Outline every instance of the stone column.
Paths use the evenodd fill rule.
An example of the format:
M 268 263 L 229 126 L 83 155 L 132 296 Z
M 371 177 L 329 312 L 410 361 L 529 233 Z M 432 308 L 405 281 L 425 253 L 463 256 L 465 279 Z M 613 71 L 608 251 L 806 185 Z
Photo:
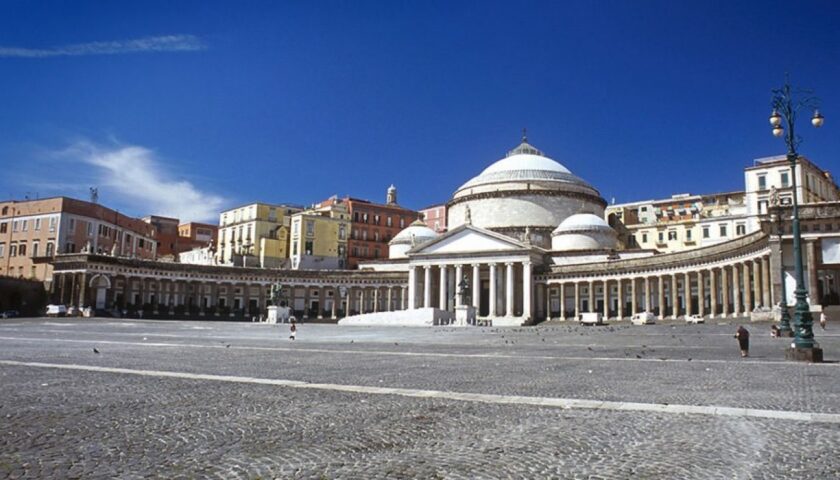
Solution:
M 631 286 L 631 317 L 638 313 L 636 283 L 637 285 L 637 279 L 633 277 L 630 278 Z
M 737 316 L 741 313 L 740 302 L 740 296 L 739 292 L 740 284 L 740 268 L 738 264 L 732 264 L 732 276 L 733 298 L 733 317 Z
M 652 299 L 650 285 L 650 277 L 646 276 L 644 280 L 645 282 L 645 289 L 644 308 L 646 312 L 654 313 L 651 307 L 652 303 Z
M 709 269 L 710 289 L 710 318 L 714 318 L 717 314 L 718 295 L 718 291 L 716 283 L 716 273 L 714 269 Z
M 363 286 L 360 289 L 359 310 L 361 314 L 362 314 L 366 313 L 367 309 L 366 300 L 367 302 L 367 288 Z
M 338 287 L 333 287 L 332 290 L 333 293 L 331 307 L 331 319 L 337 319 L 337 305 L 341 300 L 340 293 Z
M 684 293 L 685 315 L 686 317 L 692 314 L 691 301 L 692 297 L 691 296 L 691 282 L 690 273 L 686 272 L 684 275 Z
M 442 264 L 439 268 L 439 297 L 438 308 L 442 310 L 448 310 L 448 296 L 447 294 L 448 280 L 447 276 L 448 272 L 448 267 Z
M 409 266 L 408 301 L 408 309 L 412 310 L 416 308 L 416 300 L 417 296 L 416 287 L 417 280 L 416 275 L 416 266 Z
M 815 241 L 812 240 L 804 241 L 805 266 L 804 264 L 803 267 L 807 275 L 806 280 L 808 291 L 809 305 L 815 305 L 820 304 L 821 300 L 819 297 L 818 282 L 817 261 L 815 249 Z
M 617 291 L 618 295 L 617 302 L 617 317 L 620 321 L 623 317 L 624 309 L 624 295 L 623 286 L 624 288 L 623 282 L 620 277 L 617 281 Z
M 546 321 L 551 320 L 551 285 L 548 283 L 544 284 L 545 298 L 545 317 Z
M 423 304 L 424 308 L 431 308 L 431 266 L 426 265 L 422 268 L 424 268 L 424 300 Z
M 387 303 L 385 311 L 390 312 L 394 310 L 393 286 L 388 286 L 387 289 Z
M 574 312 L 575 316 L 579 316 L 581 312 L 580 291 L 580 282 L 576 281 L 574 283 Z
M 731 290 L 729 284 L 729 273 L 727 273 L 726 267 L 721 267 L 720 278 L 721 282 L 722 306 L 722 317 L 724 318 L 731 313 L 730 306 Z
M 664 276 L 661 275 L 657 277 L 658 281 L 657 300 L 659 312 L 659 319 L 662 320 L 665 318 L 665 306 L 664 283 Z
M 81 273 L 79 283 L 79 295 L 78 306 L 83 307 L 88 306 L 88 289 L 89 291 L 88 283 L 89 279 L 87 273 Z
M 764 302 L 762 302 L 762 292 L 761 288 L 762 284 L 761 278 L 763 273 L 760 270 L 761 265 L 760 263 L 760 259 L 754 259 L 752 262 L 752 268 L 753 276 L 752 280 L 753 284 L 753 295 L 752 295 L 754 307 L 757 307 Z
M 769 257 L 765 256 L 761 258 L 762 266 L 762 302 L 765 307 L 772 308 L 772 301 L 770 276 Z
M 508 262 L 504 265 L 506 265 L 506 299 L 506 309 L 505 316 L 512 316 L 514 312 L 514 282 L 513 263 Z
M 481 286 L 480 277 L 480 265 L 476 264 L 472 264 L 472 305 L 476 310 L 476 315 L 477 317 L 480 307 L 480 297 L 481 291 L 480 284 Z
M 523 316 L 526 320 L 533 318 L 532 303 L 533 298 L 532 275 L 531 276 L 532 265 L 530 261 L 524 262 L 522 267 L 523 277 Z
M 488 317 L 495 317 L 497 314 L 497 279 L 496 264 L 492 262 L 489 266 L 489 306 Z
M 678 282 L 677 275 L 675 272 L 671 277 L 671 291 L 672 313 L 672 317 L 675 321 L 679 315 L 679 311 L 678 286 Z
M 559 286 L 559 313 L 561 320 L 565 320 L 565 291 L 566 283 L 560 283 Z
M 744 299 L 743 303 L 744 313 L 747 314 L 752 311 L 752 292 L 750 274 L 750 262 L 746 262 L 743 264 L 742 271 L 743 281 Z
M 698 270 L 697 273 L 698 295 L 698 313 L 701 317 L 705 317 L 705 287 L 703 274 L 703 270 Z
M 595 290 L 594 285 L 594 281 L 589 281 L 588 290 L 588 302 L 589 300 L 588 311 L 591 313 L 595 312 L 595 295 L 594 297 Z

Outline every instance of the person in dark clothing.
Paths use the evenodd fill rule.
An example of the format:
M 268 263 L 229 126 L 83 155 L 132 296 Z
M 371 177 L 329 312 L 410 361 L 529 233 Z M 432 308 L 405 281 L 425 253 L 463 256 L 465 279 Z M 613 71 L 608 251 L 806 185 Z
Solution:
M 734 336 L 738 341 L 741 352 L 741 357 L 747 357 L 749 354 L 749 332 L 743 325 L 739 327 Z
M 295 340 L 296 336 L 296 331 L 297 329 L 296 324 L 294 319 L 291 320 L 290 331 L 290 340 Z

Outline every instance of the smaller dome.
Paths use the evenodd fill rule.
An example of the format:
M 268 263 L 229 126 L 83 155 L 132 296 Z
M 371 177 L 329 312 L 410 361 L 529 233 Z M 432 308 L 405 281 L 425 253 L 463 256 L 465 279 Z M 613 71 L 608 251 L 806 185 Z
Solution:
M 413 243 L 416 245 L 437 237 L 437 233 L 426 225 L 423 221 L 418 219 L 397 234 L 389 243 L 389 245 L 407 244 L 411 244 L 413 238 Z
M 590 231 L 607 230 L 612 231 L 612 229 L 602 217 L 589 213 L 580 213 L 571 216 L 562 221 L 558 227 L 553 231 L 552 235 L 575 232 L 586 231 Z

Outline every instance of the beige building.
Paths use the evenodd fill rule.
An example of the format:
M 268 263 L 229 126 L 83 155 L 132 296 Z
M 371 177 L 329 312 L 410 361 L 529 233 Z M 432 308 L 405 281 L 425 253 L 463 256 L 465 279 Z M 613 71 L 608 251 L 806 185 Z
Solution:
M 351 221 L 347 203 L 338 201 L 291 215 L 291 225 L 290 256 L 292 269 L 307 269 L 318 270 L 347 268 L 347 255 L 348 251 L 347 242 L 350 235 Z
M 33 262 L 33 258 L 52 257 L 57 254 L 74 253 L 86 250 L 93 253 L 149 259 L 156 258 L 155 233 L 153 227 L 139 219 L 128 217 L 101 205 L 65 197 L 46 198 L 48 199 L 0 202 L 0 275 L 28 278 L 50 281 L 52 276 L 50 264 Z
M 748 221 L 747 231 L 756 231 L 760 222 L 760 217 L 767 215 L 774 190 L 777 194 L 781 205 L 792 205 L 793 188 L 791 174 L 791 167 L 785 155 L 755 159 L 753 166 L 746 168 L 744 172 Z M 827 171 L 823 170 L 805 157 L 800 156 L 795 165 L 797 183 L 796 188 L 797 200 L 799 204 L 809 203 L 828 202 L 840 200 L 840 191 L 831 174 Z
M 665 253 L 678 252 L 711 245 L 746 235 L 746 208 L 743 191 L 702 195 L 680 194 L 665 199 L 610 205 L 605 212 L 609 224 L 617 231 L 621 248 L 653 250 Z
M 252 203 L 222 212 L 220 216 L 217 251 L 218 263 L 224 265 L 270 268 L 281 268 L 289 262 L 289 232 L 292 215 L 301 211 L 302 207 L 287 205 L 278 205 L 262 203 Z

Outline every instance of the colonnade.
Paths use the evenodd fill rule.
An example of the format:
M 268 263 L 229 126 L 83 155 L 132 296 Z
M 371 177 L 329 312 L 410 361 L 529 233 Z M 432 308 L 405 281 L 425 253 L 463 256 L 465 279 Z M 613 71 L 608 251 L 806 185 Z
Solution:
M 532 263 L 528 260 L 480 263 L 430 264 L 409 266 L 408 293 L 408 309 L 421 308 L 436 308 L 442 310 L 452 311 L 458 306 L 469 305 L 475 308 L 480 317 L 520 317 L 531 318 L 533 309 L 533 286 Z M 459 284 L 466 281 L 466 290 L 461 296 Z
M 540 316 L 544 318 L 570 318 L 584 312 L 598 312 L 609 318 L 626 318 L 641 312 L 650 312 L 662 319 L 698 315 L 702 317 L 731 317 L 745 316 L 758 307 L 772 307 L 775 298 L 768 254 L 756 258 L 720 265 L 659 272 L 623 274 L 590 278 L 548 279 L 538 286 L 537 294 L 543 303 L 540 308 Z
M 126 275 L 108 275 L 91 272 L 55 272 L 51 289 L 52 301 L 70 306 L 125 310 L 151 309 L 153 314 L 172 314 L 177 310 L 193 311 L 200 316 L 208 312 L 216 314 L 255 316 L 265 312 L 270 300 L 270 282 L 199 280 L 156 278 Z M 280 301 L 288 305 L 303 318 L 327 318 L 334 319 L 353 314 L 402 310 L 408 306 L 408 288 L 404 285 L 374 285 L 345 284 L 314 285 L 304 282 L 282 282 Z

